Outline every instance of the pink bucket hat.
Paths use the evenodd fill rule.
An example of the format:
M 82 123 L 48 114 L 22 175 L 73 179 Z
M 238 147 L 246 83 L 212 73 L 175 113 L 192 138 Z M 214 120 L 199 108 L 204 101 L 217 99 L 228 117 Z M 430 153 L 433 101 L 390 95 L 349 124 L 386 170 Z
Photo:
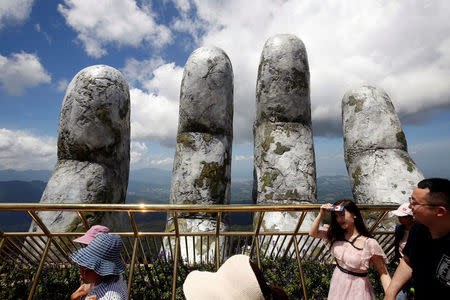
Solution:
M 410 204 L 411 203 L 407 202 L 400 205 L 396 210 L 392 211 L 393 214 L 399 217 L 408 216 L 413 216 L 413 213 L 410 207 L 409 208 Z
M 109 232 L 109 228 L 101 225 L 94 225 L 82 236 L 74 240 L 74 242 L 76 242 L 84 244 L 88 244 L 100 233 L 107 233 Z
M 187 300 L 264 300 L 264 297 L 255 274 L 251 266 L 249 257 L 245 255 L 233 255 L 218 269 L 217 273 L 200 271 L 193 271 L 189 273 L 183 285 L 183 291 Z

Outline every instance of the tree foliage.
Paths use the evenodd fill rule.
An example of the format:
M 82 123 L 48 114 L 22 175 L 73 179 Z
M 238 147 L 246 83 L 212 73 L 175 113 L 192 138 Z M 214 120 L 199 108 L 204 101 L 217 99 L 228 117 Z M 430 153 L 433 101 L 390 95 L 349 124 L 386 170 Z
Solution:
M 172 288 L 173 261 L 167 261 L 162 257 L 150 259 L 148 266 L 136 265 L 134 269 L 134 274 L 131 289 L 131 299 L 170 299 Z M 34 299 L 68 299 L 71 293 L 80 286 L 79 268 L 75 266 L 62 268 L 45 266 L 42 270 L 35 293 Z M 296 260 L 292 258 L 279 258 L 275 259 L 265 258 L 261 260 L 261 268 L 269 285 L 281 286 L 292 299 L 303 299 L 303 293 L 300 275 Z M 0 268 L 0 299 L 27 299 L 37 267 L 24 267 L 4 262 Z M 327 297 L 331 277 L 335 266 L 322 261 L 312 260 L 304 260 L 302 264 L 308 299 L 321 299 Z M 183 282 L 190 271 L 197 270 L 215 272 L 214 264 L 202 264 L 188 265 L 180 261 L 177 270 L 177 280 L 176 299 L 184 299 L 182 289 Z M 369 277 L 374 288 L 377 299 L 383 299 L 383 292 L 378 273 L 372 267 L 369 271 Z M 123 277 L 128 283 L 129 269 L 128 267 Z

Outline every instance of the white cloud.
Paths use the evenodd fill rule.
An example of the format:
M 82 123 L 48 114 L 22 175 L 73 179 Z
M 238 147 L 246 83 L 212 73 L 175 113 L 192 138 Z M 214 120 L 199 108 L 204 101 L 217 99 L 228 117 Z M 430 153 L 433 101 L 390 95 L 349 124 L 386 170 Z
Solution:
M 52 169 L 56 161 L 56 138 L 45 136 L 37 136 L 25 131 L 0 128 L 0 169 L 13 169 L 17 170 L 34 169 Z
M 253 158 L 253 155 L 248 156 L 240 155 L 236 155 L 235 158 L 236 161 L 240 161 L 253 160 L 254 156 Z
M 2 0 L 0 3 L 0 31 L 4 27 L 9 23 L 21 23 L 25 21 L 29 17 L 33 3 L 33 0 Z
M 137 84 L 142 85 L 153 77 L 153 73 L 155 69 L 166 63 L 161 57 L 151 58 L 152 59 L 144 60 L 140 61 L 133 58 L 127 59 L 124 68 L 121 69 L 126 78 L 129 84 L 133 86 Z
M 151 60 L 138 61 L 134 59 L 128 60 L 123 70 L 127 79 L 134 84 L 137 84 L 143 88 L 130 88 L 131 114 L 131 138 L 135 141 L 159 141 L 162 146 L 171 147 L 175 145 L 178 123 L 179 93 L 183 70 L 182 68 L 177 66 L 173 63 L 166 64 L 161 58 L 149 59 Z
M 146 92 L 139 89 L 130 89 L 131 113 L 131 138 L 136 141 L 142 140 L 159 141 L 163 146 L 172 147 L 175 145 L 175 140 L 177 132 L 178 118 L 178 103 L 172 102 L 164 96 Z
M 53 41 L 52 40 L 50 36 L 44 31 L 41 28 L 40 24 L 38 22 L 34 27 L 36 31 L 40 33 L 45 37 L 49 44 Z
M 311 78 L 311 100 L 314 135 L 337 136 L 342 135 L 341 122 L 341 100 L 346 91 L 362 84 L 372 84 L 386 90 L 391 97 L 398 113 L 403 120 L 411 120 L 410 116 L 421 113 L 423 109 L 450 107 L 450 86 L 447 81 L 450 76 L 450 24 L 448 20 L 450 5 L 448 1 L 336 1 L 330 0 L 318 1 L 276 0 L 242 1 L 238 0 L 222 1 L 204 1 L 196 0 L 191 2 L 195 16 L 187 17 L 187 9 L 179 5 L 179 18 L 173 21 L 172 29 L 190 34 L 198 45 L 215 45 L 222 48 L 229 56 L 233 66 L 235 89 L 234 141 L 238 143 L 251 141 L 255 106 L 255 89 L 259 60 L 265 41 L 274 34 L 283 33 L 294 34 L 304 42 L 308 53 Z
M 63 78 L 59 80 L 56 88 L 59 91 L 65 91 L 68 85 L 68 80 L 64 78 Z
M 50 76 L 41 64 L 38 57 L 34 54 L 31 54 L 22 52 L 20 53 L 14 53 L 8 58 L 0 55 L 0 78 L 1 88 L 12 95 L 19 95 L 23 93 L 26 88 L 35 87 L 43 83 L 50 83 L 51 79 Z
M 157 24 L 155 21 L 154 16 L 149 5 L 143 4 L 139 7 L 134 0 L 101 0 L 95 1 L 73 0 L 65 0 L 63 4 L 58 4 L 58 11 L 65 17 L 67 24 L 75 30 L 78 34 L 77 38 L 83 45 L 87 54 L 93 57 L 98 58 L 107 54 L 106 46 L 111 44 L 121 46 L 123 45 L 136 47 L 147 41 L 152 46 L 159 47 L 163 46 L 171 41 L 172 35 L 170 31 L 166 26 Z
M 173 165 L 173 157 L 165 157 L 165 154 L 152 154 L 147 146 L 145 142 L 131 142 L 130 157 L 130 167 L 133 169 L 139 169 L 149 167 L 167 167 Z
M 185 12 L 189 11 L 190 7 L 191 9 L 191 5 L 189 1 L 190 0 L 173 0 L 173 1 L 175 5 L 180 11 Z

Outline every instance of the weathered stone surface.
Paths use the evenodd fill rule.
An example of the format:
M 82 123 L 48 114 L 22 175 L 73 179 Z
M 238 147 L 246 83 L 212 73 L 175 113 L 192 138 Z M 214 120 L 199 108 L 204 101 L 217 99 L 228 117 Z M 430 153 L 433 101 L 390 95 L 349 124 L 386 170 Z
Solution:
M 201 47 L 193 52 L 190 56 L 185 67 L 181 86 L 179 116 L 179 125 L 178 132 L 200 132 L 232 136 L 233 108 L 233 72 L 231 63 L 227 55 L 222 49 L 214 47 Z
M 213 135 L 206 133 L 202 133 L 190 132 L 192 133 L 178 133 L 170 196 L 171 203 L 176 204 L 228 204 L 230 199 L 231 148 L 231 136 Z
M 404 133 L 394 107 L 389 97 L 383 90 L 369 86 L 365 86 L 358 89 L 352 90 L 345 95 L 342 102 L 342 113 L 345 154 L 348 155 L 372 149 L 399 149 L 407 152 L 407 145 Z
M 170 195 L 170 204 L 228 204 L 230 200 L 230 182 L 232 139 L 233 105 L 233 76 L 231 62 L 223 50 L 215 47 L 202 47 L 193 52 L 186 63 L 182 83 L 180 97 L 179 122 Z M 194 231 L 215 232 L 216 224 L 215 217 L 207 214 L 179 214 L 178 220 L 181 231 Z M 194 259 L 192 250 L 181 245 L 181 256 L 186 260 L 188 252 L 190 260 Z M 174 231 L 174 226 L 172 217 L 168 216 L 167 231 Z M 227 218 L 223 218 L 221 229 L 228 230 Z M 196 252 L 195 259 L 200 260 L 200 252 Z M 221 241 L 221 249 L 225 241 Z M 210 250 L 215 252 L 215 246 Z M 188 248 L 192 245 L 191 239 Z M 209 257 L 213 254 L 208 252 Z M 165 243 L 169 243 L 166 238 Z M 165 250 L 169 250 L 166 245 Z
M 378 204 L 400 204 L 408 201 L 412 191 L 423 176 L 408 153 L 406 139 L 399 120 L 389 96 L 381 89 L 369 86 L 364 86 L 346 93 L 342 101 L 342 115 L 344 142 L 344 152 L 347 169 L 351 180 L 354 198 L 357 203 Z
M 259 204 L 280 203 L 297 203 L 301 201 L 316 202 L 316 177 L 313 140 L 311 126 L 311 116 L 309 92 L 309 69 L 306 51 L 302 41 L 293 35 L 281 34 L 268 39 L 262 52 L 258 74 L 256 97 L 256 117 L 254 125 L 254 162 L 255 166 L 254 179 L 255 190 L 254 201 Z
M 264 46 L 260 60 L 256 90 L 256 123 L 265 121 L 276 122 L 292 122 L 301 123 L 311 127 L 310 88 L 310 79 L 308 59 L 305 47 L 302 41 L 293 35 L 285 34 L 280 34 L 272 37 L 267 40 Z
M 254 178 L 253 201 L 258 204 L 273 205 L 310 203 L 316 203 L 316 177 L 314 151 L 311 122 L 309 69 L 307 55 L 303 42 L 294 35 L 282 34 L 269 38 L 265 44 L 260 61 L 256 90 L 256 118 L 254 124 Z M 294 231 L 301 213 L 274 212 L 265 214 L 261 224 L 261 231 Z M 303 222 L 302 228 L 307 231 L 314 217 L 308 215 Z M 288 246 L 273 244 L 262 245 L 270 249 Z M 254 224 L 256 224 L 258 216 L 254 216 Z
M 257 197 L 256 202 L 259 204 L 267 204 L 298 203 L 304 201 L 315 204 L 316 198 L 315 165 L 314 152 L 311 127 L 298 123 L 285 123 L 281 122 L 275 123 L 264 122 L 255 128 L 254 136 L 255 146 L 255 168 L 257 181 Z
M 68 86 L 61 110 L 58 133 L 58 160 L 41 199 L 40 203 L 125 203 L 129 175 L 130 119 L 130 101 L 128 85 L 122 74 L 113 68 L 102 65 L 96 65 L 84 69 L 79 72 Z M 38 215 L 49 229 L 57 232 L 85 230 L 80 220 L 75 213 L 40 212 Z M 96 213 L 89 213 L 85 215 L 89 223 L 100 223 L 113 229 L 122 227 L 116 212 L 113 219 L 112 214 Z M 39 228 L 33 223 L 29 229 L 35 231 Z

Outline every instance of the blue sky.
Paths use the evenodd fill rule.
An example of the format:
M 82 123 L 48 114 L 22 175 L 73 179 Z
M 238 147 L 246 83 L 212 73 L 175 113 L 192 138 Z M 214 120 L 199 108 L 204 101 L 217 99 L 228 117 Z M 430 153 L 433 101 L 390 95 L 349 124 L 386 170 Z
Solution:
M 277 33 L 295 34 L 303 41 L 307 49 L 311 75 L 311 102 L 317 170 L 318 175 L 346 174 L 343 152 L 340 104 L 345 91 L 363 84 L 371 84 L 382 88 L 390 95 L 403 126 L 411 155 L 426 176 L 450 177 L 450 24 L 448 20 L 450 5 L 448 1 L 330 1 L 271 0 L 249 1 L 164 0 L 160 1 L 106 0 L 69 0 L 61 1 L 1 0 L 0 9 L 0 169 L 52 169 L 56 160 L 56 142 L 59 113 L 66 87 L 78 71 L 90 65 L 105 64 L 120 70 L 129 81 L 131 100 L 131 168 L 153 167 L 167 169 L 172 168 L 178 117 L 179 92 L 184 64 L 192 51 L 204 45 L 214 45 L 223 49 L 230 57 L 234 73 L 234 135 L 232 169 L 233 178 L 251 177 L 253 148 L 252 125 L 254 119 L 256 78 L 260 55 L 266 39 Z

